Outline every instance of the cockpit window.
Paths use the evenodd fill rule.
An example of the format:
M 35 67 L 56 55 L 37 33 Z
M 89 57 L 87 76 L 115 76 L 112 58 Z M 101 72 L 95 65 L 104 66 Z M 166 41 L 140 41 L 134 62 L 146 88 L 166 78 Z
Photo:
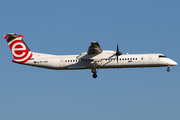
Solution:
M 159 55 L 159 58 L 167 58 L 167 57 L 163 55 Z

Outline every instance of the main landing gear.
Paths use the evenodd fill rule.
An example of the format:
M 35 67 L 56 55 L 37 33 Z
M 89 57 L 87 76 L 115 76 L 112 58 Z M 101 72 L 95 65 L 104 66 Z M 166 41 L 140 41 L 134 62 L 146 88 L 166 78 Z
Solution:
M 91 72 L 93 73 L 92 77 L 93 75 L 93 78 L 97 78 L 97 74 L 95 73 L 97 73 L 96 68 L 92 68 Z
M 95 61 L 91 62 L 93 63 L 93 68 L 92 66 L 91 73 L 92 71 L 93 75 L 92 74 L 93 78 L 97 78 L 97 70 L 96 72 L 97 62 Z

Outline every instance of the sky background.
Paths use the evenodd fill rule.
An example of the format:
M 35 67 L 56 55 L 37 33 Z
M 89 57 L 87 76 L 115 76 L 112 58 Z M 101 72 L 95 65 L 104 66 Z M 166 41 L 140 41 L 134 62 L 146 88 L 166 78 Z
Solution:
M 60 55 L 67 55 L 79 54 L 87 51 L 91 41 L 98 41 L 103 50 L 115 50 L 118 42 L 120 50 L 123 54 L 150 53 L 160 53 L 164 54 L 178 63 L 180 63 L 180 57 L 179 53 L 180 47 L 180 0 L 151 0 L 147 1 L 143 0 L 82 0 L 32 0 L 28 1 L 24 0 L 1 0 L 0 15 L 0 33 L 1 37 L 0 44 L 0 53 L 1 57 L 0 62 L 0 119 L 3 120 L 180 120 L 180 69 L 179 65 L 172 67 L 169 73 L 166 71 L 166 67 L 158 68 L 148 68 L 112 69 L 98 70 L 98 79 L 93 79 L 91 70 L 76 70 L 72 71 L 66 70 L 57 71 L 27 66 L 16 64 L 12 62 L 13 58 L 7 43 L 3 36 L 8 33 L 14 33 L 26 36 L 24 39 L 31 51 L 36 52 Z

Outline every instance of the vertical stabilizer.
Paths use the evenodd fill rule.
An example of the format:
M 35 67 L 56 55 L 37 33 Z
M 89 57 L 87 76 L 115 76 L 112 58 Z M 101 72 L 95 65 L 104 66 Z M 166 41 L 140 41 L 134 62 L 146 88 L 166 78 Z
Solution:
M 11 51 L 14 58 L 13 62 L 20 63 L 24 63 L 28 61 L 28 60 L 32 58 L 33 54 L 32 53 L 28 47 L 23 40 L 24 36 L 22 35 L 17 35 L 13 33 L 10 33 L 4 36 L 4 37 L 7 41 Z

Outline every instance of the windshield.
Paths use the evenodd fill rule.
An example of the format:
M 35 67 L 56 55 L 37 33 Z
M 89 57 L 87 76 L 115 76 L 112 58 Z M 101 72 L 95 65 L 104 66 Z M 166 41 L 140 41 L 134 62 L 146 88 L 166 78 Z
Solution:
M 167 57 L 163 55 L 159 55 L 159 58 L 167 58 Z

